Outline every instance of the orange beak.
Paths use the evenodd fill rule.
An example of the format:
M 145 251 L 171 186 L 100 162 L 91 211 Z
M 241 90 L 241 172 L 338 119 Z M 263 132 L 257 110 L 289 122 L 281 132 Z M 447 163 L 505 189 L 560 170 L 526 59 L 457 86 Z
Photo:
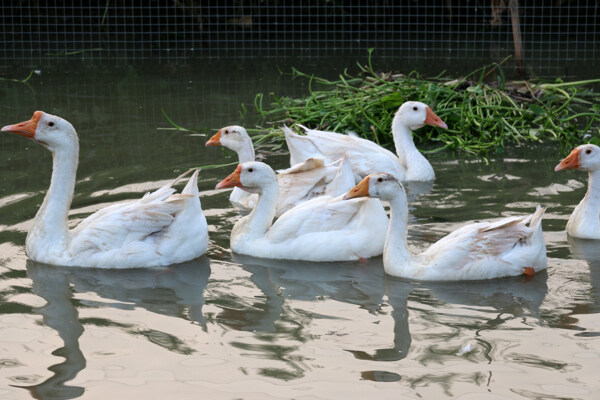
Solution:
M 426 107 L 426 118 L 424 122 L 425 124 L 439 127 L 444 129 L 448 128 L 447 124 L 443 121 L 434 113 L 430 107 Z
M 210 138 L 208 142 L 206 142 L 205 146 L 217 146 L 221 145 L 220 139 L 221 135 L 221 130 L 220 130 Z
M 575 148 L 577 149 L 572 150 L 570 154 L 557 165 L 554 170 L 557 171 L 569 169 L 578 169 L 579 167 L 579 157 L 580 149 Z
M 24 136 L 32 140 L 35 136 L 35 133 L 37 129 L 38 123 L 42 117 L 43 113 L 40 111 L 35 111 L 31 119 L 17 124 L 4 126 L 0 131 Z
M 241 187 L 242 185 L 241 180 L 240 180 L 242 168 L 241 163 L 234 171 L 233 173 L 232 173 L 216 185 L 215 189 L 221 189 L 235 187 Z
M 349 192 L 344 195 L 343 199 L 346 200 L 354 198 L 365 197 L 369 197 L 369 188 L 370 176 L 367 176 L 353 188 Z

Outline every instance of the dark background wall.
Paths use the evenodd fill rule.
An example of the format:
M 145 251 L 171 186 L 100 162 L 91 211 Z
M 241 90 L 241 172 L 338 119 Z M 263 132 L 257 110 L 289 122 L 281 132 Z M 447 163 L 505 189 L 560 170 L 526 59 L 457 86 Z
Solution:
M 55 0 L 2 0 L 0 7 L 2 29 L 0 36 L 0 66 L 22 65 L 37 66 L 55 61 L 74 59 L 125 63 L 137 60 L 158 60 L 162 62 L 183 62 L 201 59 L 305 58 L 354 57 L 365 55 L 368 48 L 375 48 L 374 56 L 380 59 L 395 59 L 431 62 L 450 68 L 475 62 L 482 64 L 501 60 L 515 52 L 515 40 L 509 0 L 438 0 L 404 1 L 374 0 L 358 1 L 314 0 L 299 1 L 267 0 L 208 1 L 186 0 Z M 512 4 L 518 4 L 523 64 L 532 73 L 566 73 L 584 63 L 596 67 L 600 60 L 600 0 L 550 0 L 544 1 L 512 0 Z

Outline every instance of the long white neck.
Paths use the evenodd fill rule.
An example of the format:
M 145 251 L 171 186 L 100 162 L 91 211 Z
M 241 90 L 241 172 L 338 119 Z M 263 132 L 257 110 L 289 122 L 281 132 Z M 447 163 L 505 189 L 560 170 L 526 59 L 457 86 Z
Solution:
M 263 187 L 256 205 L 251 213 L 246 217 L 244 217 L 245 220 L 243 224 L 244 236 L 248 235 L 248 237 L 255 238 L 264 236 L 271 225 L 276 212 L 276 206 L 278 195 L 278 185 L 276 181 L 264 187 Z
M 409 252 L 407 246 L 407 231 L 408 209 L 406 202 L 406 198 L 398 195 L 390 200 L 391 216 L 388 229 L 384 250 L 383 260 L 385 272 L 391 275 L 398 276 L 406 276 L 403 269 L 409 269 L 412 260 L 412 256 Z
M 401 162 L 406 168 L 406 173 L 405 180 L 412 181 L 434 180 L 435 176 L 433 169 L 428 160 L 419 152 L 414 143 L 410 130 L 397 115 L 393 118 L 392 127 L 392 133 L 397 154 Z
M 72 148 L 53 151 L 53 169 L 50 187 L 39 210 L 36 215 L 33 226 L 27 237 L 36 237 L 36 240 L 53 241 L 58 243 L 62 240 L 66 240 L 68 231 L 68 213 L 70 208 L 74 190 L 78 160 L 78 154 L 79 148 L 76 142 Z
M 591 221 L 597 221 L 600 217 L 600 170 L 589 171 L 588 189 L 585 196 L 580 203 L 579 207 L 581 207 L 580 215 L 585 219 Z
M 253 145 L 251 139 L 249 139 L 249 137 L 247 142 L 246 140 L 237 152 L 240 164 L 251 161 L 255 161 L 255 153 Z

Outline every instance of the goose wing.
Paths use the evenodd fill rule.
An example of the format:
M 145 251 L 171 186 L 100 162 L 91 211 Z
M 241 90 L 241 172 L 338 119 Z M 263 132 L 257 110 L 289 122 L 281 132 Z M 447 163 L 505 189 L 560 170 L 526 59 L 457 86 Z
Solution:
M 327 196 L 323 196 L 308 201 L 297 206 L 282 215 L 273 225 L 266 234 L 270 242 L 280 242 L 307 234 L 307 233 L 337 231 L 342 230 L 349 227 L 358 214 L 366 199 L 360 199 L 344 200 Z
M 196 196 L 192 193 L 186 193 L 176 194 L 172 187 L 180 178 L 160 188 L 154 192 L 148 193 L 140 200 L 116 204 L 105 208 L 89 216 L 72 230 L 70 249 L 78 253 L 91 249 L 104 251 L 120 247 L 130 242 L 143 240 L 147 237 L 168 227 L 173 221 L 176 214 L 185 208 L 187 199 Z
M 527 265 L 527 258 L 538 256 L 538 246 L 545 255 L 545 247 L 541 233 L 541 220 L 545 209 L 539 208 L 534 214 L 523 216 L 504 218 L 494 222 L 470 224 L 455 231 L 435 243 L 418 257 L 422 264 L 431 266 L 441 274 L 449 274 L 461 279 L 459 270 L 464 272 L 465 276 L 474 275 L 473 268 L 483 269 L 478 276 L 482 278 L 488 277 L 483 270 L 489 267 L 489 277 L 501 276 L 507 274 L 500 271 L 514 267 L 520 270 L 531 265 Z

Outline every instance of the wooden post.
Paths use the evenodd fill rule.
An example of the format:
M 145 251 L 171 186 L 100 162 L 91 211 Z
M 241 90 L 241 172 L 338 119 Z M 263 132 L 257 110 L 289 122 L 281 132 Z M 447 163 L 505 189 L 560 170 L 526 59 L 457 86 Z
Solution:
M 521 34 L 520 26 L 519 5 L 519 0 L 509 0 L 509 7 L 511 15 L 511 19 L 515 52 L 515 60 L 517 69 L 517 73 L 521 78 L 525 75 L 523 59 L 523 50 Z

